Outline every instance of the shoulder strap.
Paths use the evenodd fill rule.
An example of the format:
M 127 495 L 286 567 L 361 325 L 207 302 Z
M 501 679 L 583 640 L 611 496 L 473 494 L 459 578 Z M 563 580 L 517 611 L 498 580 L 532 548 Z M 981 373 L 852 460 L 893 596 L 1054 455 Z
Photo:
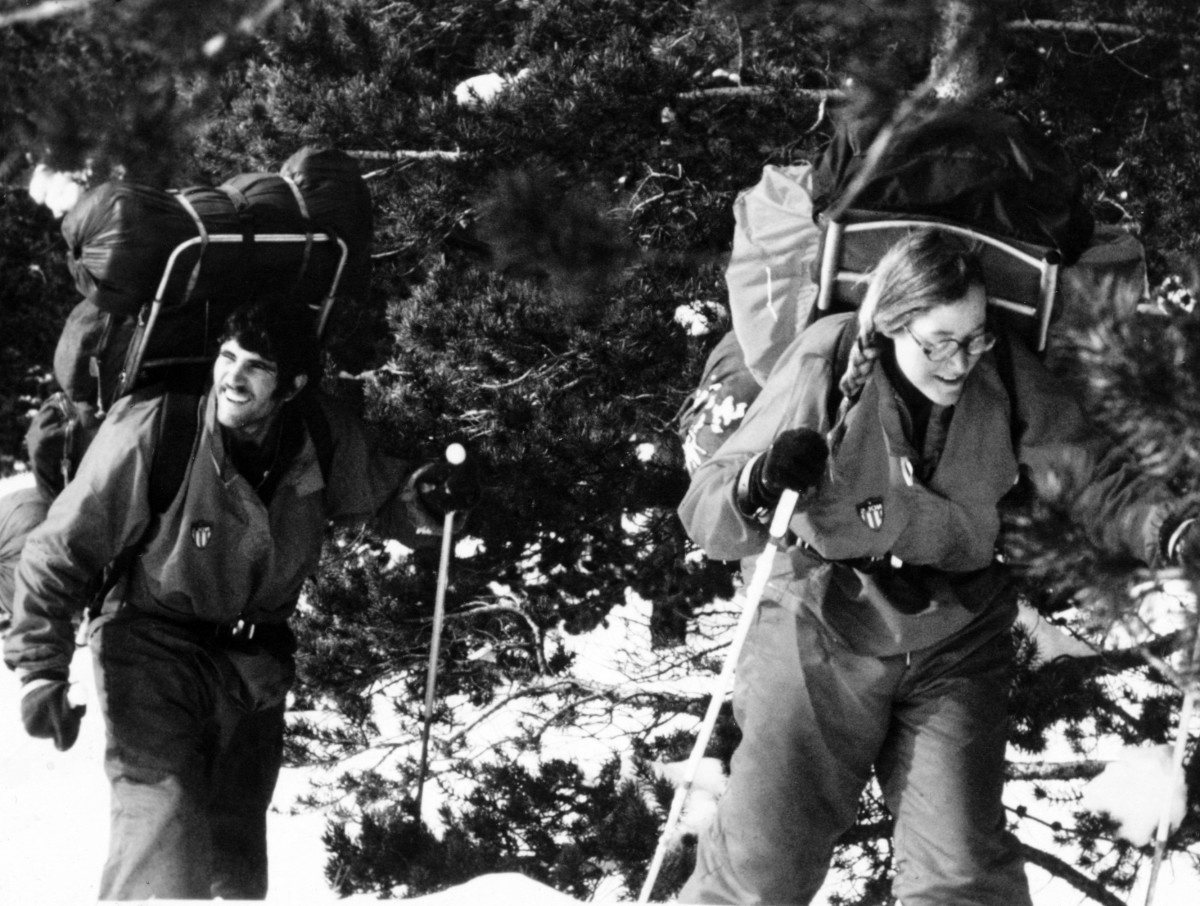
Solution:
M 195 444 L 199 423 L 198 413 L 200 398 L 197 394 L 165 392 L 157 423 L 157 440 L 151 466 L 149 485 L 149 498 L 151 514 L 157 515 L 165 513 L 182 485 Z
M 834 346 L 831 365 L 833 379 L 830 386 L 827 401 L 827 410 L 831 418 L 835 417 L 838 408 L 843 400 L 839 382 L 848 368 L 851 354 L 858 335 L 856 317 L 850 317 L 839 333 Z
M 151 464 L 148 493 L 151 516 L 159 516 L 167 510 L 181 487 L 192 455 L 199 423 L 198 413 L 200 397 L 196 394 L 165 392 L 156 422 L 156 441 Z M 107 596 L 141 553 L 146 540 L 145 536 L 121 551 L 105 569 L 88 608 L 89 620 L 99 616 Z
M 313 442 L 323 478 L 328 482 L 333 456 L 334 443 L 330 424 L 318 398 L 317 392 L 302 392 L 296 399 L 303 422 L 308 433 Z
M 1016 388 L 1015 371 L 1012 348 L 1012 338 L 1004 331 L 998 331 L 994 354 L 999 376 L 1009 400 L 1010 408 L 1010 435 L 1014 452 L 1019 452 L 1020 444 L 1026 425 L 1020 413 Z

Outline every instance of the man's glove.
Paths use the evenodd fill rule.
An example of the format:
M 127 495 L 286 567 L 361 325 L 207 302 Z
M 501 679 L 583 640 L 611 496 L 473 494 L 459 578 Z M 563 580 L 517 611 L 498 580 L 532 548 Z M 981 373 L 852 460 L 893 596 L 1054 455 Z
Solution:
M 71 748 L 78 737 L 81 721 L 86 709 L 85 705 L 72 705 L 68 698 L 69 685 L 66 675 L 58 672 L 28 674 L 23 680 L 23 688 L 20 706 L 22 720 L 28 733 L 35 738 L 52 738 L 58 751 L 65 751 Z
M 479 502 L 482 492 L 477 461 L 474 457 L 466 455 L 461 446 L 453 445 L 458 447 L 459 462 L 453 462 L 449 457 L 428 465 L 417 475 L 416 485 L 421 501 L 431 512 L 443 517 L 450 511 L 460 512 L 469 510 Z
M 755 515 L 776 505 L 785 489 L 804 493 L 820 482 L 828 455 L 827 443 L 821 434 L 809 428 L 795 428 L 782 432 L 765 452 L 756 457 L 745 467 L 739 480 L 738 501 L 743 512 L 748 515 Z

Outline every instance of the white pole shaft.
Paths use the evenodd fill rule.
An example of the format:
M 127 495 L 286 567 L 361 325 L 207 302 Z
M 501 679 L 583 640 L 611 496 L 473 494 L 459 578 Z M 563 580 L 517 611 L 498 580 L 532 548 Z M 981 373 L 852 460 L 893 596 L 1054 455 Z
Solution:
M 756 561 L 751 581 L 746 591 L 743 609 L 721 671 L 714 684 L 709 703 L 696 740 L 684 771 L 684 777 L 673 797 L 672 804 L 637 903 L 644 904 L 648 902 L 666 853 L 667 842 L 681 814 L 691 789 L 712 733 L 742 647 L 750 629 L 772 571 L 775 551 L 783 545 L 790 521 L 798 499 L 798 492 L 785 489 L 776 508 L 769 528 L 770 540 Z
M 1158 877 L 1164 857 L 1167 840 L 1170 834 L 1170 820 L 1175 790 L 1181 781 L 1192 715 L 1199 699 L 1196 689 L 1196 680 L 1194 674 L 1184 695 L 1180 708 L 1177 732 L 1173 751 L 1172 766 L 1168 779 L 1157 827 L 1150 874 L 1147 886 L 1144 906 L 1151 906 L 1156 892 Z M 1200 629 L 1198 629 L 1189 666 L 1193 674 L 1200 668 Z
M 429 660 L 426 681 L 418 781 L 415 797 L 416 820 L 421 821 L 421 808 L 428 761 L 428 749 L 436 686 L 441 634 L 444 620 L 445 599 L 448 582 L 449 565 L 453 542 L 454 511 L 447 511 L 444 518 L 442 540 L 435 596 L 435 603 Z M 460 456 L 461 446 L 454 443 L 447 451 L 447 459 L 454 465 L 460 465 L 466 456 Z

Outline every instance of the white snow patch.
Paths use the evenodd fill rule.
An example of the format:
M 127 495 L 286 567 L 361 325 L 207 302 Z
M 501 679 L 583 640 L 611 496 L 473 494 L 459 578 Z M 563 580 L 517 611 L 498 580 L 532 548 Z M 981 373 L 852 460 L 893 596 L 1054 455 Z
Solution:
M 1081 796 L 1081 805 L 1090 811 L 1106 814 L 1120 825 L 1118 835 L 1137 846 L 1144 846 L 1152 841 L 1165 803 L 1170 802 L 1169 818 L 1172 831 L 1180 825 L 1186 810 L 1186 786 L 1182 774 L 1172 783 L 1173 766 L 1172 747 L 1167 745 L 1129 747 L 1100 774 L 1086 785 Z
M 514 75 L 508 76 L 493 72 L 474 76 L 462 81 L 455 86 L 454 93 L 456 101 L 459 105 L 468 109 L 488 105 L 494 102 L 504 90 L 529 76 L 532 70 L 524 67 Z
M 78 201 L 84 190 L 85 174 L 57 171 L 51 169 L 43 164 L 38 164 L 32 174 L 29 190 L 29 195 L 35 203 L 48 207 L 56 218 L 64 216 Z

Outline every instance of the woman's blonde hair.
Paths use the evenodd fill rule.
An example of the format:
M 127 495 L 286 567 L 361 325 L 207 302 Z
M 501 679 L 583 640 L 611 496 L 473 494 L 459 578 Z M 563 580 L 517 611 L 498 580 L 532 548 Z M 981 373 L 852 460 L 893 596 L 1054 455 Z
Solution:
M 865 295 L 858 311 L 858 334 L 852 348 L 847 367 L 839 382 L 842 399 L 828 439 L 831 450 L 836 448 L 843 434 L 846 416 L 868 378 L 881 351 L 881 337 L 893 337 L 918 315 L 934 307 L 962 300 L 973 286 L 985 286 L 978 244 L 937 227 L 924 227 L 910 232 L 888 250 L 871 273 Z

